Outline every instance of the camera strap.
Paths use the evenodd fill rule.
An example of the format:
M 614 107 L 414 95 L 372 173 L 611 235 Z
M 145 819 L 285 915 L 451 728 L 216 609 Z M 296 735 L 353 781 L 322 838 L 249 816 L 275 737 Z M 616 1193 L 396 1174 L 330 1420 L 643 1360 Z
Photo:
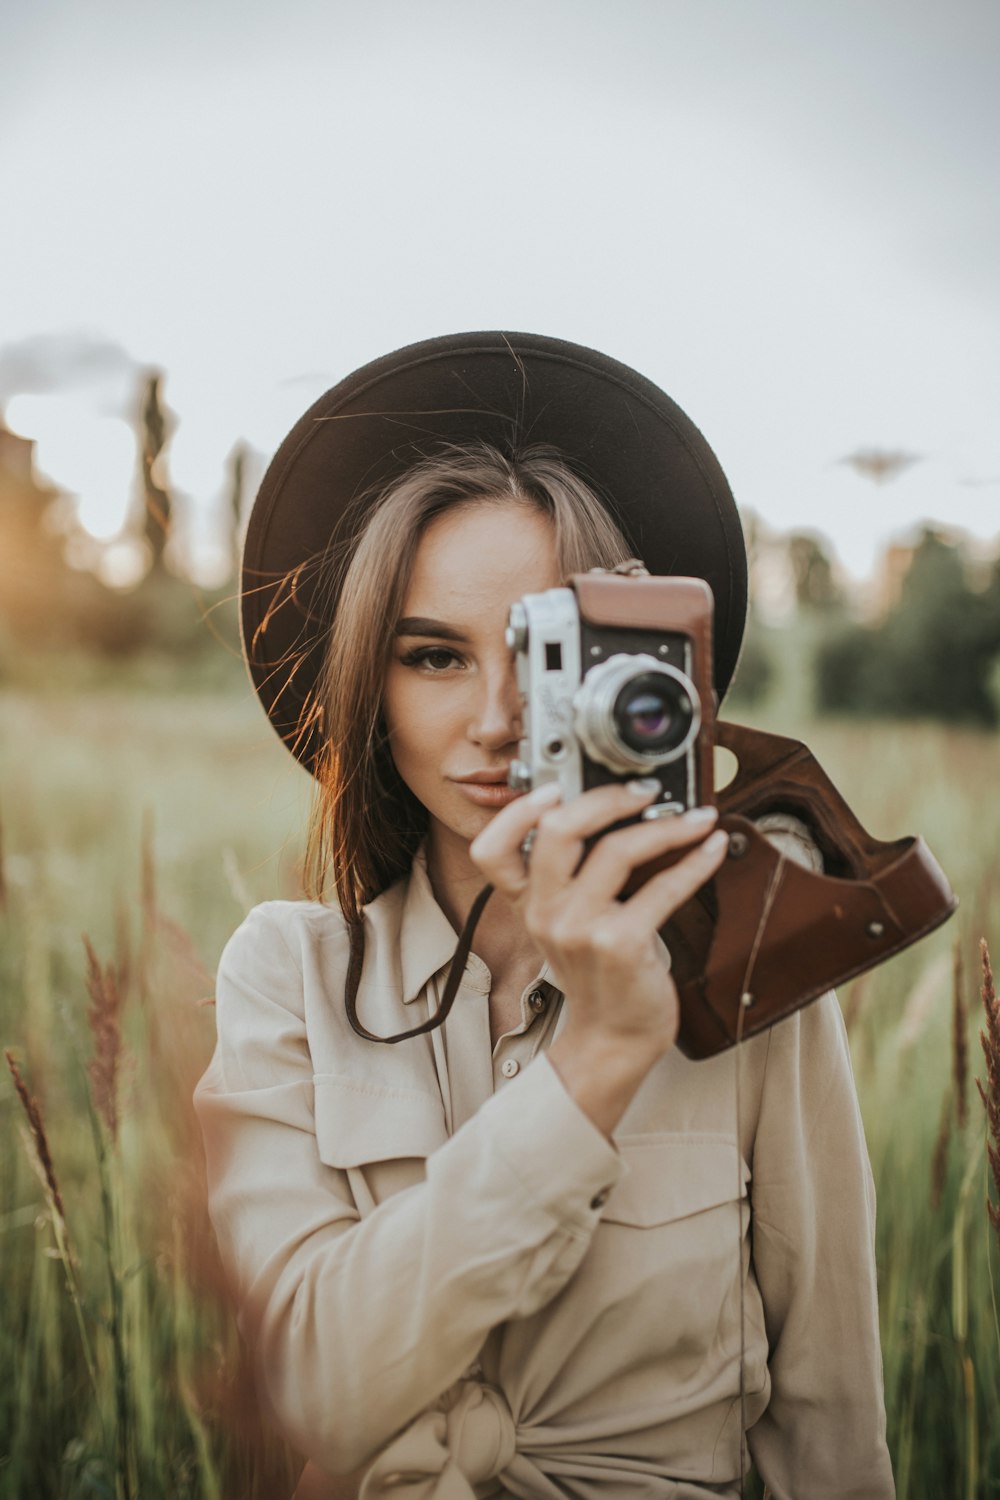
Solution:
M 494 890 L 494 886 L 487 884 L 479 893 L 475 899 L 464 924 L 455 953 L 450 963 L 444 989 L 438 1009 L 429 1019 L 417 1027 L 388 1036 L 380 1036 L 369 1031 L 357 1016 L 357 999 L 363 968 L 365 946 L 363 920 L 349 924 L 349 960 L 345 986 L 345 1008 L 350 1025 L 356 1034 L 369 1041 L 390 1044 L 431 1032 L 444 1023 L 454 1003 L 468 962 L 475 930 L 482 912 Z

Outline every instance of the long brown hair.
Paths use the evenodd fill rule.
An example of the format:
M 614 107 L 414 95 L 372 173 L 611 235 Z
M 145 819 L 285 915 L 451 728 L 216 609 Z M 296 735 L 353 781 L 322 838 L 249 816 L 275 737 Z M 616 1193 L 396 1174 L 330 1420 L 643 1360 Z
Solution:
M 556 449 L 540 445 L 529 446 L 510 458 L 485 443 L 448 449 L 415 465 L 377 500 L 346 569 L 326 654 L 320 688 L 325 741 L 316 769 L 317 787 L 305 858 L 305 882 L 308 893 L 321 900 L 331 878 L 347 921 L 357 923 L 361 908 L 407 872 L 427 826 L 426 811 L 399 777 L 393 761 L 382 713 L 383 686 L 396 626 L 408 588 L 418 544 L 429 523 L 445 511 L 468 504 L 530 504 L 552 518 L 556 552 L 563 578 L 593 567 L 613 567 L 627 559 L 630 551 L 617 525 L 591 489 L 571 470 Z

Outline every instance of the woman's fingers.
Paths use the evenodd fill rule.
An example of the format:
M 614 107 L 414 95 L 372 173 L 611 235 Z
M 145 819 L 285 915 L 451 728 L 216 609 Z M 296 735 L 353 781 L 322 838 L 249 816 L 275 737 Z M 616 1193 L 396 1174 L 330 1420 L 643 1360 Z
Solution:
M 581 796 L 546 812 L 540 822 L 532 850 L 531 864 L 532 884 L 535 890 L 551 893 L 571 881 L 580 866 L 585 842 L 614 824 L 635 817 L 662 789 L 654 778 L 611 784 L 590 790 Z
M 577 885 L 582 897 L 603 904 L 617 896 L 635 869 L 673 850 L 679 850 L 704 838 L 718 818 L 717 809 L 705 806 L 667 819 L 634 824 L 607 834 L 599 840 L 589 853 L 577 876 Z
M 532 835 L 532 867 L 536 888 L 552 893 L 572 879 L 581 861 L 584 841 L 613 823 L 635 816 L 636 811 L 651 801 L 661 788 L 654 779 L 611 784 L 597 788 L 558 807 L 560 792 L 557 783 L 546 783 L 499 812 L 473 842 L 469 850 L 474 861 L 493 884 L 510 895 L 520 893 L 528 883 L 522 849 L 526 837 Z
M 617 895 L 634 869 L 666 852 L 702 838 L 717 816 L 715 808 L 695 809 L 681 816 L 629 824 L 599 839 L 581 867 L 584 843 L 612 824 L 635 818 L 637 807 L 650 803 L 660 787 L 653 779 L 606 785 L 558 807 L 558 786 L 550 782 L 501 810 L 471 845 L 471 855 L 489 881 L 509 895 L 520 895 L 530 882 L 523 851 L 526 838 L 532 838 L 530 884 L 542 895 L 553 897 L 575 877 L 582 899 L 605 903 Z
M 509 894 L 517 892 L 527 884 L 526 867 L 521 847 L 528 835 L 537 828 L 540 818 L 559 801 L 561 793 L 558 783 L 550 782 L 517 799 L 499 812 L 473 841 L 470 847 L 470 854 L 474 862 L 493 885 Z
M 727 856 L 729 837 L 725 830 L 716 830 L 674 865 L 646 880 L 638 891 L 621 904 L 620 911 L 623 920 L 638 940 L 652 928 L 659 930 L 671 916 L 715 874 Z

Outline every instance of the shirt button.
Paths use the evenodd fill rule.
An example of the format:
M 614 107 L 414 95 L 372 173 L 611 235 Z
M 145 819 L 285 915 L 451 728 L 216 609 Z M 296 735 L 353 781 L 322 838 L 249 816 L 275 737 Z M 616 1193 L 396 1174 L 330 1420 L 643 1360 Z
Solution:
M 547 1003 L 546 997 L 542 991 L 535 989 L 529 996 L 529 1005 L 532 1011 L 539 1015 L 546 1009 Z
M 501 1072 L 503 1076 L 509 1078 L 513 1077 L 519 1072 L 520 1064 L 515 1058 L 508 1058 L 501 1064 Z
M 609 1190 L 605 1189 L 600 1192 L 593 1197 L 590 1202 L 590 1208 L 595 1211 L 601 1209 L 605 1204 L 609 1196 Z

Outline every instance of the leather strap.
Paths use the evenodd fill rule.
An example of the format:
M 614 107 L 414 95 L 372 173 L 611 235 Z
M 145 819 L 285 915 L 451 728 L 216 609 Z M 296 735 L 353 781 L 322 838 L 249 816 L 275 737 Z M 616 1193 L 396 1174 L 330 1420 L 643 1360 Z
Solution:
M 372 1042 L 394 1043 L 432 1031 L 443 1024 L 456 998 L 471 950 L 472 941 L 479 918 L 494 889 L 493 885 L 486 885 L 478 894 L 471 908 L 460 936 L 456 951 L 450 963 L 446 983 L 437 1012 L 417 1027 L 385 1037 L 370 1032 L 361 1022 L 357 1014 L 357 997 L 362 975 L 365 943 L 363 921 L 349 927 L 350 954 L 345 989 L 345 1004 L 347 1016 L 352 1029 L 360 1036 Z

